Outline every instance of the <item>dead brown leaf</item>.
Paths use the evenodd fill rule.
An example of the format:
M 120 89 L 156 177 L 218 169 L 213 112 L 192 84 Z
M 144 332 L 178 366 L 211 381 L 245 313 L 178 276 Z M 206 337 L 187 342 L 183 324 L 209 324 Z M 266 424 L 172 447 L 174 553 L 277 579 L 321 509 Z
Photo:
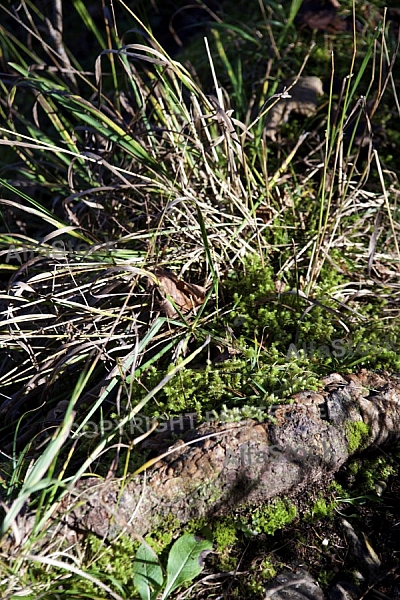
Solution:
M 181 312 L 186 314 L 192 312 L 196 307 L 201 306 L 204 302 L 206 294 L 206 290 L 204 287 L 186 282 L 178 279 L 176 275 L 167 269 L 157 269 L 154 274 L 157 279 L 157 283 L 151 280 L 150 285 L 150 289 L 157 289 L 159 296 L 159 306 L 161 311 L 169 318 L 175 318 L 178 314 L 177 309 Z
M 348 23 L 347 19 L 337 14 L 338 9 L 340 9 L 340 3 L 336 0 L 303 0 L 301 7 L 296 16 L 296 22 L 301 28 L 306 26 L 312 29 L 316 29 L 320 31 L 327 31 L 333 33 L 340 31 L 344 31 L 348 29 Z
M 278 294 L 284 292 L 286 288 L 286 284 L 284 281 L 276 279 L 274 283 L 275 289 Z
M 271 109 L 268 114 L 268 119 L 266 123 L 266 135 L 275 141 L 278 130 L 281 125 L 287 122 L 292 112 L 309 117 L 314 115 L 316 111 L 318 101 L 318 97 L 323 95 L 323 84 L 320 78 L 314 76 L 298 77 L 297 81 L 293 86 L 293 82 L 297 79 L 292 78 L 280 85 L 279 92 L 283 95 Z M 287 93 L 284 91 L 289 88 Z

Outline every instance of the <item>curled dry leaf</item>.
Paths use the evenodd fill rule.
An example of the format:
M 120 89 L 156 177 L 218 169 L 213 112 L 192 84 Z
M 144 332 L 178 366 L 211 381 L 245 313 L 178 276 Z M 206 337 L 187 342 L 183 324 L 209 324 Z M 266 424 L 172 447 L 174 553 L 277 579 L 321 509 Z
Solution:
M 284 281 L 277 279 L 276 279 L 274 283 L 275 289 L 278 294 L 284 292 L 286 288 L 286 284 Z
M 168 270 L 164 269 L 158 269 L 154 274 L 157 279 L 157 283 L 153 279 L 149 281 L 151 289 L 157 289 L 159 296 L 159 305 L 162 312 L 168 317 L 172 318 L 178 315 L 177 309 L 183 313 L 189 313 L 196 307 L 201 306 L 204 302 L 206 294 L 206 290 L 204 287 L 186 282 L 177 278 L 175 274 Z
M 275 141 L 277 132 L 280 126 L 287 122 L 292 112 L 309 117 L 314 115 L 316 111 L 318 101 L 318 97 L 323 95 L 323 84 L 320 78 L 313 76 L 308 76 L 304 77 L 299 77 L 295 85 L 296 78 L 292 78 L 283 83 L 280 87 L 279 92 L 283 95 L 271 109 L 268 114 L 268 119 L 266 123 L 266 135 Z M 285 92 L 286 88 L 289 91 Z

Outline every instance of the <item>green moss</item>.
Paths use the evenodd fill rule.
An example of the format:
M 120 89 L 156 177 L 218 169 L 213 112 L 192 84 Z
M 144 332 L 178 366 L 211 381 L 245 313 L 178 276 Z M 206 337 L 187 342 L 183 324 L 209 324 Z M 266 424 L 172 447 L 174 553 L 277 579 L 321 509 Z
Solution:
M 204 517 L 196 519 L 190 519 L 185 527 L 185 533 L 191 533 L 196 534 L 201 532 L 205 538 L 211 540 L 213 539 L 211 530 L 209 524 L 209 520 Z
M 123 587 L 127 598 L 134 594 L 135 587 L 133 583 L 133 578 L 132 563 L 137 550 L 140 544 L 127 535 L 123 535 L 113 542 L 109 544 L 93 535 L 89 534 L 86 539 L 85 560 L 86 566 L 84 570 L 93 577 L 97 578 L 102 582 L 115 589 L 116 582 L 121 589 Z M 72 574 L 70 581 L 70 589 L 73 589 L 76 594 L 87 595 L 86 597 L 107 598 L 109 594 L 90 581 Z
M 277 575 L 277 571 L 271 559 L 267 556 L 259 565 L 252 565 L 246 583 L 246 588 L 247 596 L 256 597 L 263 597 L 265 594 L 265 584 Z
M 265 582 L 269 581 L 271 579 L 276 576 L 277 572 L 275 567 L 273 563 L 269 557 L 266 557 L 262 562 L 260 566 L 261 572 L 262 581 Z
M 400 338 L 400 326 L 387 325 L 381 317 L 387 301 L 375 297 L 365 304 L 357 304 L 357 312 L 349 311 L 340 316 L 337 302 L 333 300 L 338 288 L 346 284 L 346 278 L 328 265 L 323 268 L 312 295 L 312 304 L 303 294 L 295 292 L 299 287 L 299 279 L 307 273 L 287 273 L 280 283 L 285 285 L 285 292 L 276 293 L 276 259 L 273 255 L 262 258 L 258 255 L 252 254 L 245 259 L 244 272 L 230 272 L 224 283 L 224 302 L 228 307 L 230 302 L 233 308 L 213 323 L 213 339 L 224 340 L 237 351 L 234 357 L 219 363 L 204 359 L 199 368 L 185 367 L 160 390 L 156 403 L 148 403 L 141 412 L 149 418 L 179 418 L 182 414 L 195 413 L 203 420 L 217 419 L 234 421 L 249 418 L 265 419 L 272 404 L 282 402 L 293 394 L 305 389 L 318 390 L 321 376 L 333 371 L 354 371 L 355 365 L 400 370 L 400 355 L 397 351 L 397 342 Z M 159 363 L 147 369 L 138 380 L 130 381 L 131 395 L 138 401 L 159 383 L 177 365 Z M 346 264 L 346 258 L 335 248 L 331 255 L 334 262 Z M 178 424 L 174 433 L 181 433 Z M 352 434 L 352 446 L 357 442 Z M 234 332 L 227 337 L 228 328 Z
M 162 520 L 162 524 L 155 528 L 153 530 L 145 539 L 147 543 L 151 546 L 158 555 L 166 549 L 172 542 L 178 531 L 180 530 L 181 524 L 179 520 L 171 514 L 170 514 Z
M 201 528 L 201 534 L 207 539 L 211 540 L 216 552 L 214 562 L 217 569 L 223 571 L 233 571 L 237 566 L 238 558 L 234 550 L 235 546 L 238 541 L 238 534 L 237 525 L 232 517 L 222 517 L 214 519 L 208 526 Z M 190 526 L 193 531 L 193 521 Z M 197 533 L 199 528 L 195 527 Z
M 236 329 L 240 328 L 244 335 L 249 335 L 253 340 L 255 334 L 263 337 L 271 343 L 277 343 L 277 349 L 283 351 L 286 355 L 289 344 L 294 341 L 297 328 L 299 334 L 309 338 L 328 340 L 334 332 L 339 331 L 338 325 L 333 316 L 325 307 L 333 309 L 335 305 L 326 295 L 342 282 L 342 277 L 331 269 L 323 273 L 317 296 L 324 300 L 324 306 L 316 304 L 312 311 L 305 312 L 309 305 L 305 298 L 300 294 L 293 293 L 298 287 L 297 278 L 289 276 L 284 283 L 287 291 L 280 295 L 276 293 L 276 271 L 272 262 L 263 265 L 259 256 L 252 255 L 246 262 L 246 273 L 238 279 L 238 275 L 232 275 L 231 279 L 227 281 L 227 288 L 232 291 L 235 306 L 230 316 L 234 318 L 233 324 Z
M 328 491 L 336 496 L 343 496 L 345 495 L 345 491 L 342 485 L 337 482 L 338 481 L 333 480 L 329 485 L 327 489 Z
M 232 519 L 228 518 L 224 518 L 215 522 L 212 528 L 213 540 L 216 546 L 218 552 L 222 552 L 228 547 L 232 546 L 236 542 L 237 538 L 237 530 L 235 525 Z
M 396 475 L 399 469 L 398 463 L 395 457 L 390 455 L 380 455 L 372 458 L 362 457 L 348 463 L 347 470 L 348 476 L 351 481 L 353 487 L 360 494 L 375 492 L 379 486 L 385 485 L 391 475 Z
M 323 588 L 327 588 L 330 584 L 334 578 L 335 574 L 333 570 L 329 570 L 321 569 L 318 573 L 318 581 L 321 587 Z
M 370 432 L 369 426 L 362 421 L 358 421 L 356 422 L 352 422 L 346 423 L 345 428 L 346 435 L 348 446 L 348 450 L 351 455 L 358 450 L 361 449 L 367 438 Z
M 310 305 L 306 298 L 299 293 L 294 293 L 298 287 L 298 279 L 304 274 L 298 273 L 296 279 L 286 275 L 286 290 L 281 294 L 276 294 L 276 274 L 272 260 L 264 266 L 259 256 L 251 256 L 246 263 L 246 273 L 242 276 L 233 274 L 226 287 L 231 291 L 235 303 L 234 310 L 230 313 L 235 331 L 242 333 L 242 341 L 256 338 L 270 349 L 275 348 L 278 354 L 285 354 L 286 358 L 303 356 L 308 359 L 305 364 L 306 369 L 315 373 L 321 373 L 328 369 L 337 368 L 353 368 L 357 364 L 378 368 L 383 367 L 397 369 L 400 365 L 398 342 L 400 338 L 400 328 L 382 319 L 387 303 L 386 299 L 375 297 L 368 303 L 357 305 L 358 315 L 344 314 L 348 330 L 346 334 L 338 316 L 338 305 L 332 299 L 332 295 L 338 287 L 346 284 L 346 278 L 328 265 L 321 270 L 318 284 L 313 293 L 314 305 Z M 337 251 L 332 251 L 332 257 L 336 262 L 346 264 L 346 258 Z
M 296 507 L 286 499 L 278 499 L 270 504 L 254 510 L 251 514 L 249 520 L 249 525 L 254 534 L 264 533 L 269 535 L 273 535 L 277 531 L 293 521 L 297 514 Z
M 313 523 L 323 518 L 332 516 L 337 505 L 335 501 L 328 502 L 321 494 L 311 508 L 304 515 L 304 519 L 306 522 Z
M 165 414 L 177 418 L 175 432 L 179 433 L 179 415 L 193 413 L 206 420 L 217 419 L 234 421 L 246 418 L 258 418 L 264 420 L 269 406 L 305 389 L 319 389 L 319 378 L 313 371 L 308 369 L 309 361 L 303 356 L 288 358 L 273 346 L 266 352 L 260 353 L 259 348 L 249 346 L 242 340 L 242 355 L 226 361 L 219 366 L 207 363 L 204 369 L 183 368 L 177 377 L 173 379 L 163 389 L 158 398 L 157 408 L 151 407 L 147 409 L 152 411 L 151 416 L 162 420 Z M 145 385 L 149 388 L 156 383 L 152 380 Z M 139 389 L 134 389 L 135 396 L 140 394 Z M 158 376 L 164 376 L 164 372 Z

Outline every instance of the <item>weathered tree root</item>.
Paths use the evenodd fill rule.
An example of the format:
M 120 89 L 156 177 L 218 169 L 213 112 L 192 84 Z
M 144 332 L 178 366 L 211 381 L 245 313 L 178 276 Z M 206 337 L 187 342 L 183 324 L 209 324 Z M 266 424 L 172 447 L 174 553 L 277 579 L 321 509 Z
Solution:
M 124 483 L 122 488 L 120 480 L 99 481 L 93 478 L 81 481 L 78 487 L 63 501 L 64 519 L 69 528 L 92 531 L 101 536 L 112 537 L 123 529 L 144 535 L 173 516 L 183 525 L 191 518 L 207 517 L 229 514 L 237 506 L 258 506 L 278 496 L 297 497 L 309 487 L 317 485 L 323 488 L 333 477 L 335 473 L 357 449 L 354 445 L 355 423 L 365 422 L 370 431 L 362 438 L 362 450 L 372 445 L 381 446 L 400 439 L 400 378 L 384 374 L 380 375 L 363 370 L 357 375 L 331 375 L 323 380 L 324 390 L 320 392 L 300 392 L 293 397 L 293 404 L 280 406 L 275 413 L 276 423 L 249 420 L 236 423 L 212 424 L 205 423 L 191 431 L 171 447 L 174 451 L 157 462 L 151 470 Z

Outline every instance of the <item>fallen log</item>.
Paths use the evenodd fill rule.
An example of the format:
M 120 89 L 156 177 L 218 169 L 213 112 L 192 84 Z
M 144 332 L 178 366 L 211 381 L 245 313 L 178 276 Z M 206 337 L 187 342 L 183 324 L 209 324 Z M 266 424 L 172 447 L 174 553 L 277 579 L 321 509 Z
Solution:
M 274 413 L 274 422 L 260 422 L 252 420 L 230 423 L 205 423 L 183 435 L 151 469 L 130 479 L 100 481 L 94 478 L 83 480 L 63 499 L 60 514 L 65 514 L 62 520 L 68 531 L 91 531 L 103 537 L 112 538 L 122 531 L 144 535 L 173 518 L 183 525 L 193 518 L 221 516 L 232 513 L 235 508 L 258 506 L 279 496 L 295 499 L 304 494 L 309 487 L 324 488 L 351 455 L 372 446 L 379 447 L 393 443 L 400 438 L 400 378 L 384 373 L 378 374 L 362 370 L 359 374 L 341 375 L 333 374 L 323 379 L 323 390 L 319 392 L 306 391 L 294 395 L 292 404 L 280 405 Z

